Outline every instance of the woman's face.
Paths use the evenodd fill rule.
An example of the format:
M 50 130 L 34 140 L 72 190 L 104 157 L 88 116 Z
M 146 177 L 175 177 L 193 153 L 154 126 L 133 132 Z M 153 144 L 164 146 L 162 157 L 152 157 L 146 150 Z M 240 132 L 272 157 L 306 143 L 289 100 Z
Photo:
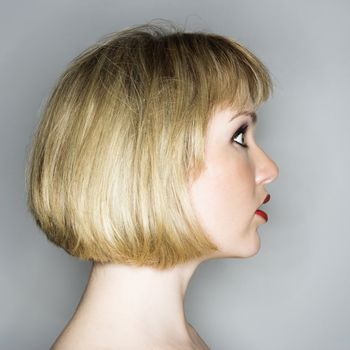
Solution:
M 265 188 L 265 185 L 275 180 L 279 172 L 277 165 L 255 142 L 254 136 L 255 126 L 252 119 L 248 114 L 236 116 L 233 120 L 229 121 L 238 111 L 227 108 L 215 111 L 209 123 L 207 134 L 205 155 L 206 169 L 190 185 L 190 193 L 193 206 L 198 217 L 208 236 L 218 247 L 220 251 L 212 257 L 247 257 L 255 255 L 260 250 L 260 241 L 257 231 L 258 226 L 266 222 L 263 218 L 255 213 L 263 202 L 268 192 Z M 244 111 L 253 112 L 252 105 L 248 105 Z M 244 135 L 240 131 L 244 125 L 248 126 Z M 246 144 L 246 148 L 239 144 Z

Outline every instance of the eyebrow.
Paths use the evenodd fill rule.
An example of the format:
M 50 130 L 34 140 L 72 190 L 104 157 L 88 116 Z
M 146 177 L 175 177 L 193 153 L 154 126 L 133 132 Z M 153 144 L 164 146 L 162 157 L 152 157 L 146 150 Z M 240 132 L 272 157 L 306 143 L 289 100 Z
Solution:
M 255 125 L 257 122 L 257 114 L 255 112 L 247 111 L 244 111 L 240 112 L 234 115 L 233 116 L 230 120 L 229 122 L 230 122 L 235 118 L 242 115 L 247 115 L 251 117 L 252 119 L 252 123 Z

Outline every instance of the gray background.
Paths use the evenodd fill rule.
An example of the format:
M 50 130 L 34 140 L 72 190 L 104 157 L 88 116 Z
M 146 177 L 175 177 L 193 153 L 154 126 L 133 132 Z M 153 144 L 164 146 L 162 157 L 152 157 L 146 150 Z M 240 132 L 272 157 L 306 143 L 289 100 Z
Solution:
M 205 30 L 232 36 L 254 52 L 269 68 L 275 84 L 275 95 L 257 111 L 260 117 L 257 129 L 257 141 L 280 167 L 279 179 L 266 187 L 272 198 L 266 207 L 270 221 L 260 227 L 261 251 L 251 259 L 230 259 L 207 261 L 197 269 L 189 285 L 185 301 L 187 317 L 212 350 L 301 350 L 320 349 L 345 350 L 350 348 L 349 300 L 350 284 L 348 209 L 349 205 L 349 157 L 346 151 L 350 147 L 348 106 L 350 69 L 349 13 L 350 3 L 346 1 L 262 0 L 220 1 L 146 1 L 69 0 L 33 1 L 1 1 L 0 22 L 0 69 L 1 239 L 0 249 L 1 289 L 0 348 L 5 350 L 20 349 L 48 349 L 71 316 L 85 287 L 91 265 L 67 254 L 47 241 L 25 208 L 24 167 L 26 151 L 39 118 L 39 110 L 55 80 L 65 68 L 68 61 L 105 34 L 158 18 L 168 19 L 185 26 L 189 30 Z

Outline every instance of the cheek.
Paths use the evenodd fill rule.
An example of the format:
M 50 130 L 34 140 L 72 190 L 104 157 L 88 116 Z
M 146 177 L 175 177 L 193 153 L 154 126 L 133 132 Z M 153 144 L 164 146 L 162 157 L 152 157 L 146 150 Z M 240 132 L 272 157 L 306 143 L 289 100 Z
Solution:
M 251 201 L 251 196 L 255 190 L 254 171 L 247 155 L 243 152 L 235 152 L 230 150 L 227 152 L 222 154 L 220 158 L 217 154 L 215 157 L 211 157 L 203 182 L 209 186 L 206 187 L 210 188 L 214 197 L 222 198 L 226 202 L 239 205 L 243 205 L 246 200 Z
M 224 227 L 234 227 L 239 228 L 245 221 L 245 217 L 251 214 L 251 206 L 254 199 L 253 195 L 254 191 L 254 179 L 252 170 L 250 165 L 246 159 L 237 157 L 233 160 L 231 156 L 221 160 L 216 158 L 215 162 L 208 162 L 206 171 L 192 184 L 191 191 L 191 199 L 198 218 L 208 232 L 224 229 Z

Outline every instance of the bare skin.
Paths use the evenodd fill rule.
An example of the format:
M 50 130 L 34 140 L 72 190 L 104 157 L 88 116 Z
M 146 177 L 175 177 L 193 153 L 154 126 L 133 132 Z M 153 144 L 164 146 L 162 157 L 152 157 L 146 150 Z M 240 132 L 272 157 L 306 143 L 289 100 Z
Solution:
M 193 261 L 192 263 L 178 266 L 172 270 L 164 272 L 157 271 L 147 268 L 136 268 L 123 265 L 109 264 L 94 264 L 91 273 L 88 284 L 76 311 L 68 324 L 52 346 L 50 350 L 83 349 L 137 349 L 172 350 L 176 349 L 187 350 L 208 350 L 209 348 L 190 324 L 185 319 L 183 307 L 183 297 L 190 278 L 199 261 Z
M 206 141 L 206 169 L 190 186 L 192 203 L 198 217 L 210 239 L 220 248 L 215 255 L 186 263 L 164 271 L 143 267 L 134 267 L 120 264 L 94 264 L 87 287 L 75 313 L 69 323 L 53 345 L 51 350 L 133 349 L 174 350 L 208 350 L 209 348 L 186 319 L 183 302 L 188 284 L 195 270 L 201 262 L 214 258 L 231 257 L 251 257 L 259 251 L 260 243 L 257 227 L 266 221 L 254 212 L 263 202 L 267 193 L 264 187 L 278 176 L 278 167 L 254 141 L 254 125 L 248 113 L 231 119 L 237 112 L 230 109 L 216 111 L 208 126 L 208 133 Z M 243 134 L 238 132 L 244 125 L 248 125 L 247 132 Z M 246 110 L 253 113 L 252 106 L 248 105 Z M 244 143 L 249 146 L 243 148 Z

